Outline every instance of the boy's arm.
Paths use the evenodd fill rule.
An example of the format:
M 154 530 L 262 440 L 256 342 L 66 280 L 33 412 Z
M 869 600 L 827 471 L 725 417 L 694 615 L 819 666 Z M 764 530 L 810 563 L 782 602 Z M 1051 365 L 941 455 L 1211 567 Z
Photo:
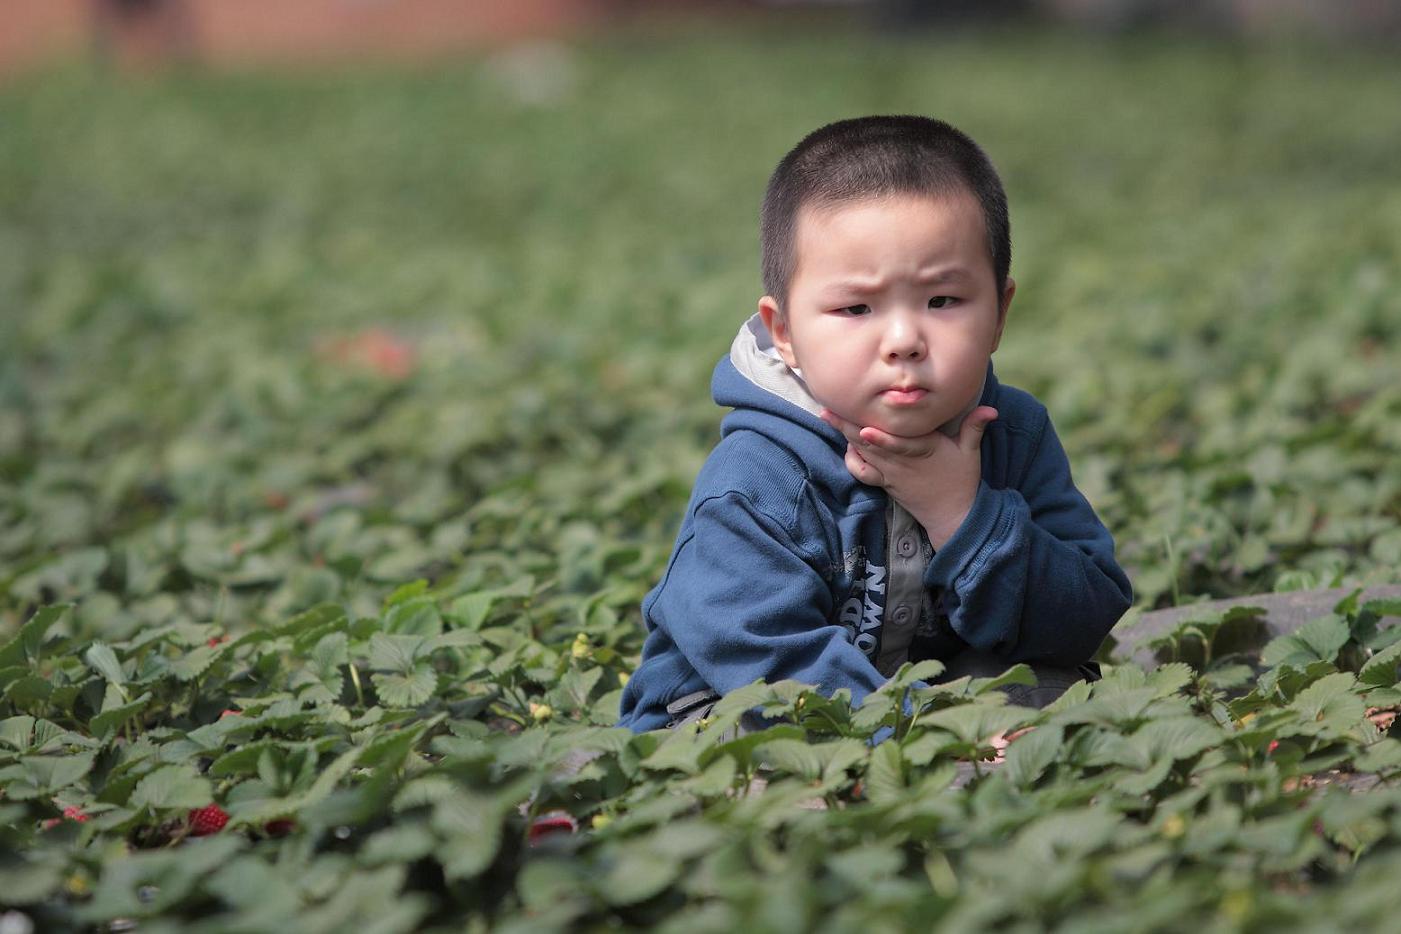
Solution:
M 656 623 L 663 626 L 694 669 L 721 695 L 761 678 L 770 682 L 789 678 L 817 685 L 824 694 L 848 687 L 856 704 L 886 681 L 862 652 L 847 639 L 845 628 L 832 623 L 833 600 L 829 586 L 813 565 L 822 558 L 806 555 L 783 524 L 762 512 L 743 494 L 731 492 L 705 500 L 695 510 L 691 537 L 680 546 L 658 595 L 647 610 Z
M 942 590 L 953 631 L 973 646 L 1014 660 L 1073 665 L 1089 660 L 1132 601 L 1131 583 L 1114 558 L 1112 537 L 1073 483 L 1067 456 L 1047 416 L 1022 483 L 1017 489 L 995 490 L 980 480 L 971 508 L 959 527 L 937 551 L 925 574 L 925 585 Z

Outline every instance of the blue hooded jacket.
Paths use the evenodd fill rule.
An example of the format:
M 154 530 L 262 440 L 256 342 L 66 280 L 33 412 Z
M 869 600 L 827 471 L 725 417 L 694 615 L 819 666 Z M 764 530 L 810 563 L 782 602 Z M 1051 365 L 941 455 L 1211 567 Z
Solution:
M 669 702 L 710 688 L 722 695 L 756 680 L 792 679 L 817 685 L 825 694 L 846 687 L 857 704 L 887 679 L 875 666 L 884 627 L 884 600 L 891 513 L 886 491 L 857 482 L 844 465 L 845 437 L 821 420 L 799 376 L 776 359 L 756 318 L 747 323 L 713 373 L 712 394 L 717 404 L 734 408 L 722 421 L 721 438 L 698 475 L 665 575 L 642 603 L 647 634 L 641 662 L 623 692 L 619 724 L 640 732 L 667 726 Z M 981 483 L 966 521 L 924 567 L 922 583 L 939 618 L 910 644 L 909 658 L 949 658 L 969 645 L 1016 661 L 1071 666 L 1088 661 L 1132 601 L 1129 581 L 1114 559 L 1112 538 L 1072 481 L 1069 464 L 1044 407 L 1026 392 L 999 384 L 990 367 L 978 404 L 996 407 L 1000 416 L 987 426 L 981 446 Z

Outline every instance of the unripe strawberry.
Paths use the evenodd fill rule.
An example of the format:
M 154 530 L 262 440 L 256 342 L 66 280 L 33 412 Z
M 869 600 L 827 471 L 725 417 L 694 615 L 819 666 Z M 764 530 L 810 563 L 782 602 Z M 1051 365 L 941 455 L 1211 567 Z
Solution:
M 536 722 L 543 722 L 549 720 L 554 714 L 553 708 L 547 704 L 540 704 L 532 702 L 529 705 L 529 710 L 532 717 Z

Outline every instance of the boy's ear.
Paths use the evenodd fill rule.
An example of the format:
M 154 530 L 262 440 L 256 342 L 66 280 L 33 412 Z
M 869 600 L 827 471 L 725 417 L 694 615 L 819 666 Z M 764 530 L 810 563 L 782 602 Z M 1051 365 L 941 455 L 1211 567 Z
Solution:
M 996 329 L 991 349 L 994 351 L 998 348 L 1006 321 L 1008 311 L 1015 293 L 1016 287 L 1015 279 L 1008 275 L 999 303 L 999 309 Z
M 797 368 L 798 364 L 792 349 L 791 335 L 786 317 L 780 309 L 777 300 L 766 294 L 759 300 L 758 311 L 762 321 L 769 333 L 774 345 L 780 356 L 789 367 Z

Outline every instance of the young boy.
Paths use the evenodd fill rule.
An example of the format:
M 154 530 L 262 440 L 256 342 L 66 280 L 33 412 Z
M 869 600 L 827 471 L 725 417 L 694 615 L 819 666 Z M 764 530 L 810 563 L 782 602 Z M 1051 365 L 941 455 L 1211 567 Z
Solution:
M 1094 667 L 1085 665 L 1132 600 L 1129 582 L 1115 561 L 1111 536 L 1072 482 L 1067 458 L 1042 406 L 1029 394 L 997 382 L 991 365 L 1014 293 L 1006 198 L 987 155 L 969 138 L 942 121 L 911 115 L 843 120 L 812 132 L 780 162 L 768 185 L 760 218 L 765 294 L 713 374 L 713 399 L 735 410 L 722 421 L 722 437 L 700 472 L 665 575 L 642 604 L 648 632 L 641 663 L 624 690 L 619 723 L 641 732 L 699 718 L 719 696 L 758 679 L 807 681 L 827 693 L 846 687 L 857 704 L 908 660 L 941 658 L 949 676 L 990 674 L 1024 661 L 1038 674 L 1039 690 L 1012 699 L 1042 705 Z

